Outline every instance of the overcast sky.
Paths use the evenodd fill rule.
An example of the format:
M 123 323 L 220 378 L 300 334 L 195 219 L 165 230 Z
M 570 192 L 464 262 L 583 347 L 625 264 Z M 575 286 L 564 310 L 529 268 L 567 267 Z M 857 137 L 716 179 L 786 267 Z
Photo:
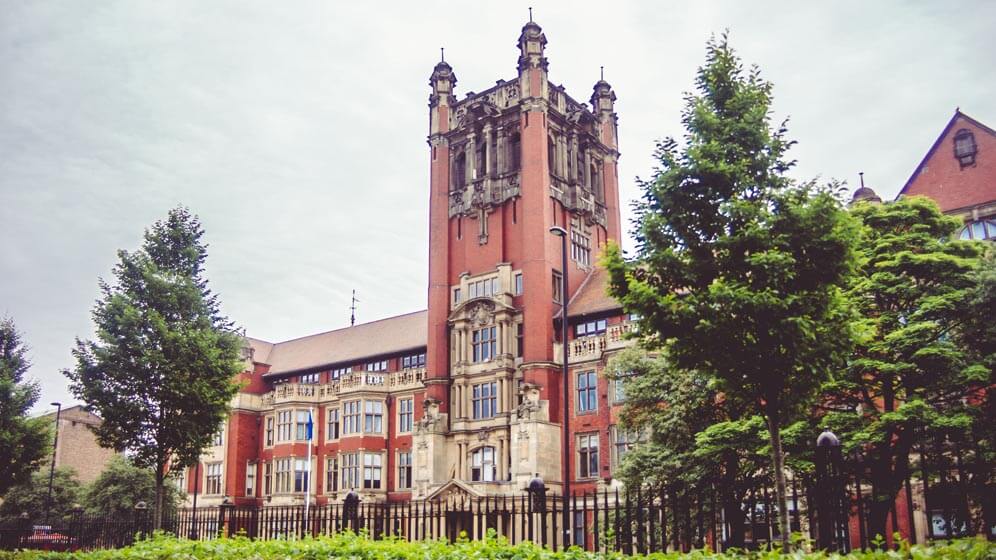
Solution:
M 433 2 L 95 1 L 0 1 L 0 312 L 14 318 L 31 350 L 32 375 L 43 383 L 42 409 L 51 401 L 73 402 L 60 370 L 70 366 L 74 336 L 92 337 L 91 313 L 99 277 L 108 277 L 118 250 L 138 247 L 143 229 L 181 203 L 201 216 L 210 248 L 208 275 L 227 313 L 254 336 L 275 342 L 348 325 L 350 289 L 359 292 L 358 320 L 366 321 L 424 308 L 426 298 L 428 167 L 427 79 L 443 45 L 458 78 L 458 95 L 516 77 L 517 36 L 531 6 L 547 37 L 550 78 L 579 100 L 588 100 L 601 65 L 618 95 L 623 203 L 636 197 L 633 178 L 650 174 L 654 139 L 681 134 L 679 114 L 710 35 L 730 28 L 732 45 L 775 83 L 775 116 L 789 118 L 798 178 L 837 178 L 855 184 L 859 170 L 882 196 L 894 197 L 957 107 L 987 124 L 996 125 L 995 2 L 540 2 Z

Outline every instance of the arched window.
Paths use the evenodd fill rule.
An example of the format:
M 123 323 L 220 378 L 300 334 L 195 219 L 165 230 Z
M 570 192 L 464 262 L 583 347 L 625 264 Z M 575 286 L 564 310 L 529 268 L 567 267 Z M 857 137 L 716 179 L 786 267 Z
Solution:
M 983 240 L 996 239 L 996 219 L 984 219 L 968 223 L 961 231 L 959 235 L 960 239 L 965 240 Z
M 552 137 L 548 137 L 548 161 L 549 169 L 551 174 L 557 174 L 556 155 L 555 143 Z
M 520 169 L 521 153 L 521 139 L 520 134 L 516 132 L 511 137 L 510 142 L 508 166 L 508 171 L 516 171 Z
M 595 194 L 596 198 L 601 201 L 603 192 L 602 179 L 600 169 L 600 165 L 596 162 L 592 162 L 590 171 L 591 175 L 591 189 Z
M 585 183 L 584 178 L 584 155 L 583 150 L 579 148 L 576 155 L 576 166 L 575 164 L 576 181 L 578 185 L 584 186 Z
M 495 448 L 490 446 L 486 446 L 477 449 L 472 452 L 471 468 L 471 481 L 493 482 L 497 479 L 495 455 Z
M 489 173 L 491 175 L 497 175 L 498 171 L 498 165 L 497 134 L 492 133 L 488 152 L 490 160 Z
M 977 146 L 972 132 L 966 129 L 961 129 L 954 135 L 954 155 L 959 161 L 961 167 L 972 165 L 975 163 L 975 157 L 977 153 Z
M 475 152 L 475 162 L 474 175 L 473 179 L 483 178 L 487 174 L 486 165 L 486 140 L 482 138 L 477 141 Z
M 463 188 L 466 183 L 466 156 L 462 150 L 454 157 L 453 168 L 453 182 L 452 186 L 453 190 L 458 190 Z

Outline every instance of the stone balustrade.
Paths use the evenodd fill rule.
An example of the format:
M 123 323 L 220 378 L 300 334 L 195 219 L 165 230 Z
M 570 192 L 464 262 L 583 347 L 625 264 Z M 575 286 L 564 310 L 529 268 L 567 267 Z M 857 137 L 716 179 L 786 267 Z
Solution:
M 635 323 L 625 322 L 620 324 L 609 326 L 604 333 L 581 337 L 571 341 L 569 347 L 569 356 L 572 361 L 582 361 L 599 359 L 605 351 L 609 351 L 627 347 L 634 342 L 625 336 L 635 330 Z
M 425 368 L 414 368 L 393 372 L 355 372 L 328 383 L 317 384 L 284 383 L 276 386 L 274 390 L 261 396 L 261 404 L 266 407 L 270 407 L 287 402 L 317 403 L 332 400 L 340 395 L 361 391 L 389 392 L 417 388 L 421 387 L 426 373 Z

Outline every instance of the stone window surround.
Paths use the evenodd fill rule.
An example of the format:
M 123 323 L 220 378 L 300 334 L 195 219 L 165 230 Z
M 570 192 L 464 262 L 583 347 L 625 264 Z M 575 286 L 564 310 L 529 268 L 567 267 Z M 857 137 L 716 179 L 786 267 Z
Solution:
M 397 472 L 395 483 L 395 490 L 403 491 L 404 490 L 411 490 L 413 486 L 414 465 L 412 448 L 396 450 L 396 461 L 395 461 Z M 403 464 L 401 459 L 403 455 L 407 455 L 407 462 Z M 402 477 L 402 468 L 407 468 L 406 477 Z M 402 479 L 405 478 L 407 484 L 402 487 Z
M 202 488 L 204 489 L 203 496 L 218 496 L 223 494 L 224 490 L 224 484 L 225 470 L 223 461 L 213 461 L 204 464 L 203 473 L 203 484 Z M 218 492 L 212 492 L 209 484 L 209 480 L 216 477 L 218 482 L 217 487 Z M 216 466 L 218 472 L 212 472 Z
M 513 296 L 515 289 L 515 274 L 523 274 L 520 269 L 513 270 L 510 263 L 498 263 L 495 270 L 481 273 L 472 276 L 469 272 L 460 273 L 458 283 L 450 287 L 450 295 L 451 309 L 455 309 L 463 303 L 470 300 L 489 297 L 510 306 L 511 300 L 505 302 L 505 298 Z M 477 298 L 470 298 L 470 284 L 479 281 L 495 279 L 499 281 L 500 288 L 498 293 L 490 296 L 477 296 Z
M 414 432 L 415 414 L 415 399 L 413 393 L 408 393 L 394 396 L 395 403 L 397 403 L 395 414 L 396 414 L 396 434 L 410 434 Z M 407 400 L 411 402 L 410 407 L 407 413 L 410 417 L 408 430 L 402 430 L 402 414 L 403 414 L 401 402 Z
M 510 435 L 506 428 L 493 431 L 492 434 L 499 434 L 484 440 L 480 440 L 477 434 L 464 434 L 454 440 L 458 452 L 456 468 L 457 478 L 470 484 L 489 484 L 504 483 L 508 481 L 511 466 L 509 462 L 511 450 Z M 491 447 L 495 449 L 494 461 L 496 473 L 494 482 L 472 481 L 472 458 L 473 452 L 484 447 Z
M 599 413 L 599 396 L 600 385 L 599 383 L 600 377 L 597 369 L 588 367 L 572 370 L 572 385 L 574 401 L 574 416 L 585 416 Z M 587 386 L 583 389 L 587 392 L 594 392 L 594 407 L 589 409 L 582 410 L 581 405 L 581 399 L 580 376 L 589 374 L 593 374 L 595 387 Z
M 503 370 L 474 375 L 455 376 L 451 388 L 451 398 L 454 420 L 462 422 L 485 422 L 502 417 L 510 412 L 515 406 L 515 396 L 512 392 L 515 390 L 514 373 Z M 496 389 L 494 415 L 487 417 L 473 419 L 473 386 L 491 382 L 495 383 Z
M 511 306 L 511 295 L 505 294 L 497 301 L 492 298 L 479 298 L 462 303 L 452 314 L 450 318 L 450 354 L 451 368 L 453 375 L 480 373 L 498 368 L 512 365 L 516 351 L 517 323 L 521 322 L 521 314 Z M 489 361 L 473 362 L 473 332 L 486 326 L 495 328 L 496 337 L 495 353 Z

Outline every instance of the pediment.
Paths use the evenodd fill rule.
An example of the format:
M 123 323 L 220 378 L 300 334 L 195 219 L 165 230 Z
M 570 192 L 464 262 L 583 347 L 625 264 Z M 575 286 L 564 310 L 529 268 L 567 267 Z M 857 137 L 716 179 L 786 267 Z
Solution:
M 426 497 L 426 501 L 432 501 L 436 503 L 455 506 L 459 506 L 464 503 L 484 496 L 484 494 L 478 492 L 465 483 L 456 479 L 452 479 L 441 486 Z
M 478 325 L 484 325 L 492 323 L 496 314 L 502 312 L 513 312 L 517 310 L 513 307 L 487 296 L 483 296 L 466 300 L 457 305 L 450 314 L 448 320 L 451 322 L 465 320 Z

